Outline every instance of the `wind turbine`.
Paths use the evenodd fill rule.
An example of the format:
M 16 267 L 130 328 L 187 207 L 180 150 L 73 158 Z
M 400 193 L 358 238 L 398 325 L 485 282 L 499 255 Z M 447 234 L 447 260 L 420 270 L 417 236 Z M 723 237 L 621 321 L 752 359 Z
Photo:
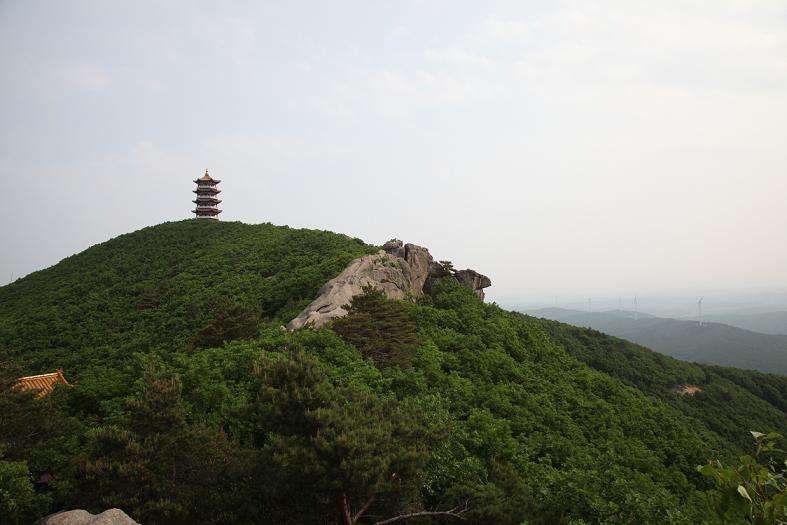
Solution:
M 698 326 L 702 327 L 703 325 L 702 309 L 702 305 L 703 297 L 700 297 L 697 303 L 698 311 Z
M 634 314 L 634 319 L 635 321 L 638 320 L 638 302 L 637 295 L 635 294 L 633 302 Z

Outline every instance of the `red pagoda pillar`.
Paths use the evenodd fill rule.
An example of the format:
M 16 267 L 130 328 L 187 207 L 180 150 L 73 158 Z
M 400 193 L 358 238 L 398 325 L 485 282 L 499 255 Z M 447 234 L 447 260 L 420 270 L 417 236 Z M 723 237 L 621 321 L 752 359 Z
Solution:
M 221 202 L 216 196 L 222 191 L 216 186 L 222 181 L 214 179 L 208 174 L 207 168 L 205 174 L 200 178 L 193 181 L 197 184 L 197 188 L 192 192 L 196 193 L 196 200 L 192 201 L 196 204 L 196 208 L 191 212 L 196 214 L 196 218 L 206 218 L 218 220 L 218 216 L 221 212 L 217 205 Z

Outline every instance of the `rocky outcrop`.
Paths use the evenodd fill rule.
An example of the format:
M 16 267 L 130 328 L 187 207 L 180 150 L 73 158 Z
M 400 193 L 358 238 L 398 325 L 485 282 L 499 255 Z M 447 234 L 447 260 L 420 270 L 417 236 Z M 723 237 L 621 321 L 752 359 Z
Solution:
M 412 285 L 416 295 L 423 293 L 424 285 L 430 274 L 431 268 L 434 263 L 432 257 L 426 248 L 412 244 L 405 244 L 405 259 L 410 267 L 412 274 Z
M 376 254 L 364 256 L 351 262 L 340 275 L 326 283 L 318 292 L 318 297 L 287 325 L 287 329 L 296 329 L 310 323 L 319 328 L 329 320 L 346 314 L 344 306 L 348 304 L 352 297 L 362 292 L 363 287 L 370 285 L 381 290 L 391 299 L 403 299 L 412 293 L 412 273 L 409 266 L 404 259 L 381 250 Z
M 488 277 L 470 269 L 456 271 L 453 276 L 463 285 L 473 291 L 476 296 L 480 299 L 483 300 L 485 296 L 483 289 L 491 286 L 491 281 Z
M 341 274 L 327 283 L 319 290 L 317 298 L 286 326 L 289 330 L 293 330 L 309 324 L 317 328 L 334 318 L 347 314 L 345 307 L 355 295 L 360 294 L 365 286 L 372 286 L 383 291 L 389 298 L 399 300 L 417 297 L 430 290 L 432 285 L 441 278 L 453 275 L 442 265 L 435 262 L 426 248 L 394 239 L 385 243 L 379 252 L 356 259 L 350 263 Z M 483 288 L 491 286 L 490 279 L 472 270 L 461 270 L 453 273 L 459 282 L 471 289 L 480 299 L 484 298 Z
M 90 513 L 82 509 L 59 512 L 43 518 L 37 522 L 37 525 L 140 525 L 132 519 L 120 509 L 113 508 L 96 515 Z
M 423 293 L 424 285 L 430 274 L 431 266 L 434 264 L 432 256 L 426 248 L 416 245 L 410 243 L 406 244 L 399 240 L 394 239 L 383 245 L 383 251 L 404 260 L 410 268 L 411 274 L 412 293 L 416 295 Z
M 392 239 L 387 242 L 382 246 L 382 250 L 390 254 L 401 258 L 405 258 L 405 252 L 404 243 L 400 240 L 396 239 Z

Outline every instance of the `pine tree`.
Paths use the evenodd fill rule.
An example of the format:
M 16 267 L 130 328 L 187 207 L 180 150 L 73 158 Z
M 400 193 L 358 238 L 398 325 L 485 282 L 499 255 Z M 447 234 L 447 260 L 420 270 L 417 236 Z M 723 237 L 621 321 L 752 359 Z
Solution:
M 259 315 L 240 305 L 221 301 L 212 320 L 188 341 L 188 350 L 191 351 L 203 348 L 218 347 L 229 341 L 255 338 L 258 333 L 258 327 L 260 320 Z
M 268 467 L 271 478 L 267 497 L 277 523 L 324 523 L 329 512 L 334 511 L 343 525 L 353 525 L 362 521 L 395 522 L 421 516 L 458 517 L 464 511 L 459 508 L 443 511 L 423 511 L 420 492 L 423 484 L 429 448 L 434 442 L 437 432 L 428 429 L 422 413 L 418 408 L 380 397 L 373 390 L 354 384 L 342 384 L 330 379 L 316 360 L 300 351 L 296 351 L 286 359 L 263 358 L 257 371 L 262 381 L 251 419 L 258 429 L 259 445 L 270 452 Z
M 77 492 L 81 503 L 92 508 L 121 507 L 139 522 L 155 524 L 222 523 L 243 521 L 239 515 L 248 498 L 243 497 L 244 483 L 252 463 L 246 460 L 246 454 L 221 431 L 202 424 L 188 422 L 186 409 L 181 398 L 181 382 L 177 376 L 166 376 L 149 367 L 145 374 L 141 392 L 127 402 L 126 424 L 100 426 L 88 432 L 87 452 L 76 461 Z
M 349 312 L 346 316 L 335 320 L 332 329 L 346 341 L 356 347 L 364 357 L 371 358 L 379 368 L 391 365 L 409 367 L 414 349 L 418 346 L 417 327 L 404 303 L 387 299 L 383 292 L 367 285 L 360 295 L 355 296 L 345 308 Z

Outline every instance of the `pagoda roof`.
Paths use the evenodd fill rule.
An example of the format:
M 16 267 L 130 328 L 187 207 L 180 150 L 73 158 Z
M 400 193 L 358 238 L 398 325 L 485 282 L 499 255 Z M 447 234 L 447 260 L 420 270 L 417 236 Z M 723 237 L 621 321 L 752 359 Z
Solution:
M 209 174 L 208 170 L 206 168 L 204 175 L 198 179 L 194 180 L 195 183 L 206 182 L 214 184 L 220 183 L 222 181 L 215 179 L 213 179 Z
M 50 394 L 58 383 L 68 386 L 70 385 L 63 374 L 62 368 L 56 371 L 51 373 L 22 377 L 16 380 L 14 388 L 20 391 L 37 391 L 36 397 L 40 398 Z

